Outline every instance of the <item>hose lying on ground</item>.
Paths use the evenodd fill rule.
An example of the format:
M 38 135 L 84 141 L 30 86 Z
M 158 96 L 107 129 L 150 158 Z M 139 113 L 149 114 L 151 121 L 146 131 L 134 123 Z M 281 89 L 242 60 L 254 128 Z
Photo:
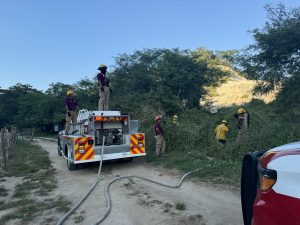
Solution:
M 96 182 L 94 184 L 89 190 L 81 199 L 81 200 L 74 205 L 67 213 L 63 215 L 57 223 L 56 225 L 62 225 L 73 212 L 82 204 L 91 193 L 97 185 L 99 183 L 101 170 L 102 168 L 103 157 L 104 145 L 105 137 L 103 137 L 102 147 L 101 154 L 101 158 L 98 173 Z
M 107 206 L 105 214 L 98 220 L 91 225 L 97 225 L 101 223 L 106 219 L 110 212 L 112 207 L 110 194 L 109 189 L 112 184 L 119 180 L 129 178 L 134 178 L 146 181 L 166 187 L 175 189 L 180 188 L 185 178 L 190 175 L 190 174 L 200 170 L 200 168 L 193 170 L 183 175 L 177 185 L 170 185 L 151 180 L 143 177 L 132 175 L 127 176 L 119 177 L 113 180 L 107 185 L 105 190 L 106 204 Z M 73 212 L 83 203 L 93 190 L 99 182 L 100 178 L 100 175 L 102 167 L 103 158 L 104 142 L 104 137 L 103 139 L 101 157 L 101 159 L 98 172 L 97 179 L 95 183 L 90 189 L 82 198 L 79 202 L 74 205 L 57 223 L 56 225 L 62 225 Z
M 97 225 L 101 223 L 106 219 L 109 214 L 110 213 L 112 204 L 111 203 L 111 199 L 109 189 L 112 184 L 117 181 L 122 179 L 131 178 L 135 178 L 150 182 L 156 184 L 170 188 L 176 189 L 181 187 L 182 184 L 185 178 L 192 173 L 193 173 L 200 170 L 200 168 L 197 169 L 192 171 L 191 171 L 183 175 L 177 185 L 171 185 L 165 184 L 155 181 L 142 177 L 133 175 L 120 177 L 113 180 L 106 186 L 105 193 L 107 204 L 108 202 L 107 208 L 105 213 L 99 220 L 92 224 L 93 225 Z

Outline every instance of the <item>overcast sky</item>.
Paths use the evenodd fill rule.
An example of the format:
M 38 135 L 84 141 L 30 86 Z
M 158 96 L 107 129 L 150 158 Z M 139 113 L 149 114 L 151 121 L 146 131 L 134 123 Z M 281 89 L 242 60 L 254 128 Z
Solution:
M 123 53 L 130 54 L 135 50 L 141 50 L 145 48 L 177 48 L 194 50 L 199 47 L 203 47 L 209 50 L 218 50 L 241 49 L 252 43 L 252 38 L 247 31 L 257 28 L 261 28 L 266 20 L 266 12 L 263 6 L 267 3 L 276 4 L 281 1 L 273 0 L 162 0 L 91 0 L 86 1 L 78 0 L 0 0 L 0 88 L 7 88 L 19 82 L 23 84 L 29 84 L 40 90 L 46 90 L 51 82 L 58 82 L 72 84 L 83 78 L 92 78 L 96 74 L 98 65 L 103 63 L 112 68 L 114 64 L 114 58 Z M 299 7 L 300 0 L 284 0 L 287 7 Z

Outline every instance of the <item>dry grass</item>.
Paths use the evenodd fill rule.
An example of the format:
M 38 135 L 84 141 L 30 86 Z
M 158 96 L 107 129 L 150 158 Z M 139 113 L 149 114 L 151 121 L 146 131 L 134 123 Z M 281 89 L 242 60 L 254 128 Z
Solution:
M 215 88 L 207 87 L 208 95 L 199 103 L 203 106 L 206 104 L 208 104 L 218 108 L 226 107 L 230 107 L 234 105 L 242 105 L 250 102 L 254 99 L 258 99 L 262 100 L 267 104 L 275 100 L 277 91 L 274 91 L 268 94 L 260 95 L 253 95 L 253 90 L 256 84 L 256 81 L 246 79 L 242 77 L 237 77 L 237 79 L 232 79 L 228 80 L 219 86 Z
M 52 166 L 47 152 L 37 145 L 33 145 L 27 142 L 18 140 L 11 154 L 7 165 L 0 175 L 0 177 L 13 176 L 20 177 L 22 178 L 22 182 L 16 184 L 14 188 L 9 189 L 12 193 L 12 196 L 4 202 L 2 196 L 6 197 L 8 188 L 4 186 L 0 185 L 0 198 L 2 198 L 0 202 L 0 224 L 12 224 L 16 221 L 20 221 L 20 224 L 32 224 L 31 221 L 39 216 L 47 216 L 43 224 L 50 224 L 53 219 L 48 216 L 49 211 L 64 212 L 68 211 L 70 207 L 70 202 L 66 200 L 63 196 L 54 197 L 51 192 L 56 188 L 55 170 Z

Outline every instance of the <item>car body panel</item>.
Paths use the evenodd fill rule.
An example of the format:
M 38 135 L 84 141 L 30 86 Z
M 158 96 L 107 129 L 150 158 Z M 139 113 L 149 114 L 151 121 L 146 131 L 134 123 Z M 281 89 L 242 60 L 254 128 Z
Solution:
M 285 224 L 290 225 L 300 225 L 300 150 L 300 142 L 295 142 L 274 148 L 265 153 L 260 159 L 260 166 L 271 170 L 275 170 L 277 174 L 277 181 L 269 191 L 261 191 L 258 187 L 256 198 L 253 205 L 253 210 L 252 225 L 264 225 L 268 224 L 277 225 L 281 225 Z
M 276 170 L 277 172 L 277 180 L 273 187 L 272 188 L 276 193 L 296 198 L 300 199 L 300 155 L 285 155 L 270 162 L 267 167 L 269 169 Z
M 299 199 L 283 195 L 277 193 L 272 189 L 266 192 L 262 192 L 258 191 L 257 197 L 255 200 L 253 207 L 253 212 L 252 225 L 300 225 L 300 218 L 299 214 L 300 206 L 300 201 Z M 298 210 L 298 214 L 295 214 L 294 210 Z

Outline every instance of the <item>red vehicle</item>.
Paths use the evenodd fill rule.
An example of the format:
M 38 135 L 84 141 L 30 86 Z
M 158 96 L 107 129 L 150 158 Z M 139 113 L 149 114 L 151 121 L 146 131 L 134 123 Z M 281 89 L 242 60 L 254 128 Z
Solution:
M 294 142 L 265 151 L 258 151 L 253 153 L 249 153 L 244 156 L 242 169 L 241 186 L 241 199 L 244 223 L 244 225 L 300 225 L 300 142 Z

